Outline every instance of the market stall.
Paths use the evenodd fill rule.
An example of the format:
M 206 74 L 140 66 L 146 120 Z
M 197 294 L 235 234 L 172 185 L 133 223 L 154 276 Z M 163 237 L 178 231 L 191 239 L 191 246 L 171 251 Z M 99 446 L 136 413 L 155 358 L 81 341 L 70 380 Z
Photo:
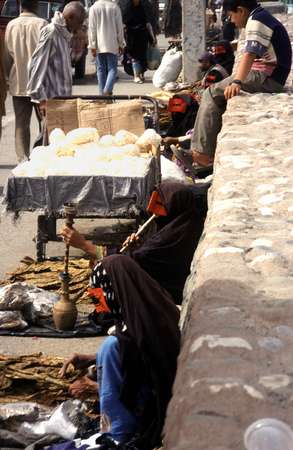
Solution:
M 158 112 L 157 103 L 154 99 L 144 96 L 127 96 L 97 97 L 87 96 L 62 99 L 55 99 L 49 102 L 46 123 L 49 139 L 48 145 L 35 148 L 31 155 L 30 161 L 20 164 L 13 172 L 13 176 L 8 178 L 4 191 L 4 200 L 6 211 L 18 214 L 24 211 L 35 211 L 39 212 L 36 242 L 37 261 L 44 260 L 47 241 L 59 241 L 56 231 L 56 222 L 62 215 L 64 204 L 75 204 L 78 218 L 105 218 L 134 219 L 138 223 L 145 218 L 149 196 L 161 179 L 160 159 L 158 127 Z M 102 238 L 99 243 L 103 245 Z

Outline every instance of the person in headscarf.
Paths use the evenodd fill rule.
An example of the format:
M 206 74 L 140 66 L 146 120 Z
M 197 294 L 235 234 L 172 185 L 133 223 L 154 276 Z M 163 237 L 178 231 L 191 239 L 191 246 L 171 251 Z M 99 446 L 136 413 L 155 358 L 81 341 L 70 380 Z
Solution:
M 179 312 L 174 301 L 181 301 L 183 287 L 188 274 L 192 257 L 203 227 L 205 202 L 199 205 L 201 196 L 186 187 L 178 188 L 178 184 L 164 184 L 159 189 L 161 199 L 168 212 L 167 216 L 158 220 L 159 231 L 130 256 L 114 255 L 105 258 L 96 264 L 91 277 L 92 289 L 99 300 L 100 311 L 112 312 L 116 321 L 116 333 L 105 340 L 96 357 L 101 418 L 102 444 L 109 439 L 120 444 L 119 449 L 128 448 L 143 450 L 150 450 L 160 445 L 162 432 L 167 406 L 171 397 L 172 387 L 176 372 L 176 363 L 180 345 L 180 334 L 178 326 Z M 61 233 L 67 243 L 87 250 L 88 254 L 95 255 L 96 248 L 75 231 L 65 228 Z M 95 361 L 95 355 L 82 356 L 75 355 L 65 362 L 61 375 L 65 375 L 68 366 L 71 362 L 76 366 Z M 82 394 L 76 384 L 70 388 L 72 394 Z M 128 447 L 122 447 L 127 442 Z
M 141 244 L 140 248 L 131 251 L 131 256 L 138 265 L 171 294 L 176 304 L 181 304 L 184 285 L 189 272 L 193 255 L 202 232 L 207 209 L 206 195 L 207 185 L 200 185 L 196 187 L 186 187 L 179 183 L 166 183 L 161 184 L 158 188 L 160 198 L 167 212 L 167 216 L 156 218 L 158 231 Z M 65 227 L 61 234 L 66 242 L 73 246 L 81 249 L 94 258 L 96 257 L 96 246 L 79 234 L 76 230 Z
M 180 0 L 167 0 L 165 4 L 164 19 L 164 34 L 166 38 L 172 38 L 180 36 L 182 29 L 182 6 Z
M 135 83 L 144 83 L 144 74 L 147 69 L 147 53 L 148 45 L 156 45 L 156 38 L 154 32 L 154 27 L 155 25 L 153 21 L 154 15 L 153 7 L 149 0 L 122 0 L 120 3 L 122 14 L 123 22 L 125 26 L 126 42 L 125 56 L 123 57 L 131 60 Z

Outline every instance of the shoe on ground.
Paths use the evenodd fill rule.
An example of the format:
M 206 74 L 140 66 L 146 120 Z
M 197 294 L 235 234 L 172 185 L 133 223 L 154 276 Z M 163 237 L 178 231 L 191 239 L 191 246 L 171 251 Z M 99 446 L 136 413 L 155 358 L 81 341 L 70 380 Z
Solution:
M 134 82 L 138 84 L 142 84 L 143 82 L 139 76 L 135 77 L 134 78 Z

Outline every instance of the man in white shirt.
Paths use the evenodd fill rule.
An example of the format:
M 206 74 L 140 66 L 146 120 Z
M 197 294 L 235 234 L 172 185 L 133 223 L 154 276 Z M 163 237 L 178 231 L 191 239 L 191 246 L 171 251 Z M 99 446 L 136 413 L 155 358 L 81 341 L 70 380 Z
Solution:
M 15 148 L 17 157 L 19 162 L 29 157 L 30 151 L 30 124 L 33 107 L 33 104 L 27 92 L 28 72 L 28 64 L 34 51 L 37 46 L 42 28 L 47 25 L 47 21 L 37 16 L 38 6 L 38 0 L 21 0 L 21 15 L 8 23 L 5 34 L 4 64 L 4 68 L 9 87 L 9 91 L 13 98 L 13 104 L 15 115 Z
M 90 9 L 89 14 L 89 46 L 93 55 L 96 59 L 97 67 L 97 75 L 99 86 L 99 91 L 100 95 L 112 95 L 113 87 L 117 77 L 118 55 L 122 51 L 125 44 L 124 41 L 122 17 L 120 9 L 117 3 L 112 0 L 97 0 Z

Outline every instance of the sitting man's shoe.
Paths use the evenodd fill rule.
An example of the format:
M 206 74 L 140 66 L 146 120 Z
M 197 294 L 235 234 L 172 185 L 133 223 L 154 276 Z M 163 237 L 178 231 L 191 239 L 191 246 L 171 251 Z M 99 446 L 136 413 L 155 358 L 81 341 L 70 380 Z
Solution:
M 193 180 L 207 176 L 213 173 L 213 160 L 206 155 L 200 153 L 193 150 L 186 150 L 178 148 L 171 144 L 171 149 L 174 155 L 183 165 L 187 169 L 190 176 Z M 195 160 L 199 154 L 198 160 L 199 162 L 195 161 Z M 209 162 L 209 164 L 206 163 Z
M 206 154 L 199 152 L 195 150 L 191 150 L 193 162 L 202 167 L 209 167 L 213 165 L 213 162 L 215 160 Z
M 143 82 L 140 77 L 141 76 L 135 76 L 134 78 L 134 82 L 138 84 L 142 84 Z

